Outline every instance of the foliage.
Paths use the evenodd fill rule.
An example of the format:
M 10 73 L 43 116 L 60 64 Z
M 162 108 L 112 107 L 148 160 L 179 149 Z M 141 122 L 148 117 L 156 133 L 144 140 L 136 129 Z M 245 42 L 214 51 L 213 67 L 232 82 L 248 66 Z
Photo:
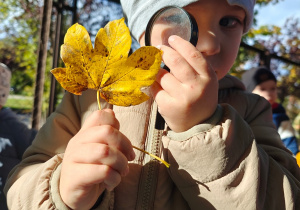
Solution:
M 268 53 L 286 58 L 299 64 L 300 62 L 300 19 L 291 17 L 285 21 L 284 27 L 279 27 L 275 25 L 263 25 L 256 29 L 251 29 L 247 35 L 243 37 L 243 41 L 247 43 L 251 43 L 250 45 L 262 50 L 267 51 Z M 300 103 L 300 66 L 296 65 L 276 59 L 272 59 L 270 63 L 270 68 L 277 78 L 279 102 L 284 104 L 292 121 L 295 116 L 295 113 L 299 113 L 300 107 L 296 105 Z M 231 73 L 239 77 L 241 76 L 244 71 L 244 65 L 247 63 L 253 66 L 257 66 L 259 62 L 259 55 L 255 52 L 246 49 L 241 47 L 238 56 L 233 68 L 231 69 Z M 275 4 L 280 1 L 256 1 L 260 7 L 270 3 Z M 295 98 L 293 103 L 288 99 Z M 257 22 L 254 18 L 254 24 Z
M 266 5 L 270 3 L 275 4 L 279 2 L 280 0 L 256 0 L 256 4 L 262 6 Z M 282 1 L 284 0 L 281 0 Z
M 5 37 L 0 40 L 0 62 L 5 63 L 12 71 L 12 79 L 11 83 L 15 93 L 19 93 L 33 95 L 33 89 L 35 78 L 35 74 L 37 62 L 37 58 L 39 22 L 39 18 L 41 14 L 39 1 L 11 0 L 7 0 L 0 3 L 1 13 L 5 15 L 1 16 L 0 17 L 1 26 L 0 33 Z
M 253 29 L 252 32 L 256 38 L 254 41 L 254 46 L 261 49 L 266 50 L 271 54 L 275 54 L 282 57 L 290 59 L 292 61 L 300 63 L 300 40 L 299 36 L 300 32 L 300 18 L 290 18 L 286 20 L 285 25 L 281 28 L 274 26 L 262 26 L 256 30 Z M 274 74 L 277 76 L 279 88 L 279 97 L 281 102 L 283 102 L 285 96 L 290 95 L 294 95 L 300 98 L 300 66 L 295 65 L 287 63 L 283 63 L 280 61 L 273 58 L 270 67 Z
M 77 16 L 78 14 L 78 22 L 84 26 L 86 28 L 90 35 L 92 40 L 94 40 L 94 38 L 99 29 L 100 28 L 105 26 L 109 21 L 118 19 L 122 18 L 123 14 L 120 5 L 114 2 L 109 1 L 97 0 L 89 1 L 83 0 L 79 0 L 80 2 L 78 9 Z

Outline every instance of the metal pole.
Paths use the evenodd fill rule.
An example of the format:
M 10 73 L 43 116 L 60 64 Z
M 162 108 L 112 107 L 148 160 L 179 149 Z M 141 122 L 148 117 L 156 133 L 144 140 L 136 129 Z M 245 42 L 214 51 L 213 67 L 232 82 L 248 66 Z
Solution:
M 37 129 L 39 129 L 40 121 L 41 117 L 43 100 L 42 97 L 43 97 L 44 83 L 45 72 L 47 53 L 47 47 L 49 35 L 51 19 L 52 5 L 52 0 L 44 0 L 44 4 L 42 17 L 42 21 L 40 33 L 40 39 L 38 55 L 38 60 L 36 78 L 35 94 L 32 121 L 32 128 Z
M 77 18 L 77 0 L 73 0 L 73 3 L 72 14 L 73 12 L 72 17 L 72 24 L 74 24 L 78 21 Z
M 287 58 L 280 56 L 279 56 L 275 54 L 270 54 L 270 52 L 268 52 L 267 56 L 269 56 L 269 59 L 277 59 L 283 62 L 289 63 L 289 64 L 293 65 L 300 66 L 300 62 L 293 61 Z M 255 47 L 249 45 L 243 42 L 241 42 L 240 46 L 252 51 L 256 52 L 260 54 L 260 56 L 266 56 L 264 55 L 266 50 L 262 50 Z
M 54 51 L 53 58 L 53 63 L 52 67 L 54 68 L 58 67 L 59 54 L 60 48 L 59 46 L 61 42 L 60 42 L 62 26 L 62 13 L 64 9 L 66 10 L 70 10 L 72 13 L 72 22 L 73 24 L 77 22 L 77 0 L 73 0 L 73 7 L 68 7 L 64 5 L 63 0 L 59 0 L 58 3 L 54 4 L 58 12 L 57 17 L 56 26 L 55 43 L 53 51 Z M 55 78 L 52 74 L 51 77 L 51 82 L 49 99 L 48 116 L 55 110 L 56 96 L 56 85 L 57 83 Z
M 53 52 L 53 58 L 52 69 L 58 67 L 59 53 L 60 38 L 61 32 L 62 13 L 62 8 L 63 4 L 62 4 L 61 0 L 60 0 L 56 9 L 57 9 L 57 14 L 55 32 L 55 40 Z M 55 99 L 56 93 L 55 95 L 56 89 L 56 81 L 55 77 L 51 74 L 51 82 L 49 98 L 48 115 L 48 116 L 54 111 L 55 107 Z

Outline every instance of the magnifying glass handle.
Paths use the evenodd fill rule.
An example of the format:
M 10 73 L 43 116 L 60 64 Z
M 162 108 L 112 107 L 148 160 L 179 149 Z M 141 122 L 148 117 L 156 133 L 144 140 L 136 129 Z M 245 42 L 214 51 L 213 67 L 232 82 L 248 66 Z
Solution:
M 166 71 L 170 72 L 170 69 L 165 65 L 163 65 L 163 69 L 168 70 Z
M 164 119 L 158 111 L 157 113 L 155 125 L 155 129 L 160 130 L 164 130 L 165 126 L 165 121 Z
M 162 130 L 164 129 L 165 125 L 165 121 L 164 119 L 158 111 L 157 112 L 157 113 L 155 125 L 155 129 Z M 169 73 L 170 71 L 170 69 L 165 65 L 164 64 L 162 68 L 168 71 Z

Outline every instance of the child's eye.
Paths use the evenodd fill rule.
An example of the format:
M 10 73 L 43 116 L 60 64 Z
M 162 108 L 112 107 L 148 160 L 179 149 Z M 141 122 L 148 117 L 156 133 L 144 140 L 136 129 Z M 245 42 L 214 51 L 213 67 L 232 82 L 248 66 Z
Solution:
M 236 26 L 236 25 L 241 23 L 240 20 L 236 19 L 238 18 L 230 17 L 226 17 L 222 18 L 219 22 L 220 25 L 224 27 L 228 27 L 231 28 Z

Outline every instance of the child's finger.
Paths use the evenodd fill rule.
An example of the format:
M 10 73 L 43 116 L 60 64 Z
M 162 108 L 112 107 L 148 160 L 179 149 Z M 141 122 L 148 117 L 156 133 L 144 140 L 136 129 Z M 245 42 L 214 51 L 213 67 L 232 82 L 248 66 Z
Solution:
M 169 47 L 165 46 L 161 46 L 161 50 L 164 52 L 162 57 L 164 62 L 168 67 L 170 70 L 171 74 L 173 74 L 179 82 L 184 83 L 191 80 L 192 79 L 194 79 L 197 74 L 192 68 L 185 58 L 178 52 L 175 50 Z
M 210 77 L 215 74 L 214 73 L 213 69 L 211 68 L 209 64 L 203 56 L 201 52 L 189 42 L 177 36 L 171 36 L 169 39 L 169 43 L 172 48 L 177 52 L 187 61 L 194 71 L 185 71 L 187 72 L 177 71 L 173 73 L 176 74 L 176 77 L 181 77 L 186 80 L 193 80 L 195 76 L 197 74 L 203 77 Z M 176 61 L 177 58 L 172 59 Z
M 74 173 L 78 176 L 73 176 L 72 181 L 72 182 L 77 183 L 82 183 L 79 185 L 84 186 L 89 186 L 97 184 L 105 183 L 105 185 L 112 187 L 116 186 L 120 183 L 121 179 L 121 175 L 116 171 L 112 168 L 106 165 L 85 164 L 78 164 L 74 170 Z
M 127 169 L 128 161 L 124 154 L 115 148 L 109 146 L 105 144 L 93 143 L 89 143 L 91 144 L 76 144 L 77 148 L 73 148 L 76 149 L 77 153 L 68 154 L 69 156 L 73 156 L 74 157 L 69 157 L 73 162 L 87 164 L 107 165 L 109 166 L 120 173 L 120 174 L 125 175 Z
M 159 83 L 155 82 L 151 87 L 151 94 L 157 103 L 159 105 L 159 104 L 163 104 L 165 106 L 161 107 L 160 105 L 159 108 L 159 112 L 163 111 L 164 110 L 160 110 L 164 107 L 167 107 L 164 109 L 168 109 L 172 108 L 172 103 L 174 98 L 170 96 L 168 92 L 163 89 L 162 88 Z
M 156 81 L 164 91 L 165 91 L 172 97 L 174 97 L 177 92 L 178 94 L 177 88 L 183 84 L 179 81 L 177 79 L 174 75 L 163 69 L 161 69 L 158 73 L 156 77 Z M 153 90 L 153 94 L 156 94 L 155 89 L 154 87 Z M 159 90 L 158 88 L 157 90 Z
M 83 130 L 90 127 L 102 125 L 110 125 L 115 128 L 118 129 L 119 129 L 119 123 L 117 119 L 115 117 L 113 110 L 109 109 L 102 109 L 104 110 L 99 110 L 94 112 L 87 118 L 82 127 L 81 130 Z
M 109 125 L 103 125 L 101 126 L 95 126 L 87 129 L 77 134 L 76 139 L 72 139 L 71 141 L 78 141 L 82 143 L 80 144 L 99 143 L 109 145 L 109 146 L 114 147 L 119 150 L 126 156 L 128 160 L 133 160 L 135 156 L 131 143 L 128 138 L 117 129 Z

